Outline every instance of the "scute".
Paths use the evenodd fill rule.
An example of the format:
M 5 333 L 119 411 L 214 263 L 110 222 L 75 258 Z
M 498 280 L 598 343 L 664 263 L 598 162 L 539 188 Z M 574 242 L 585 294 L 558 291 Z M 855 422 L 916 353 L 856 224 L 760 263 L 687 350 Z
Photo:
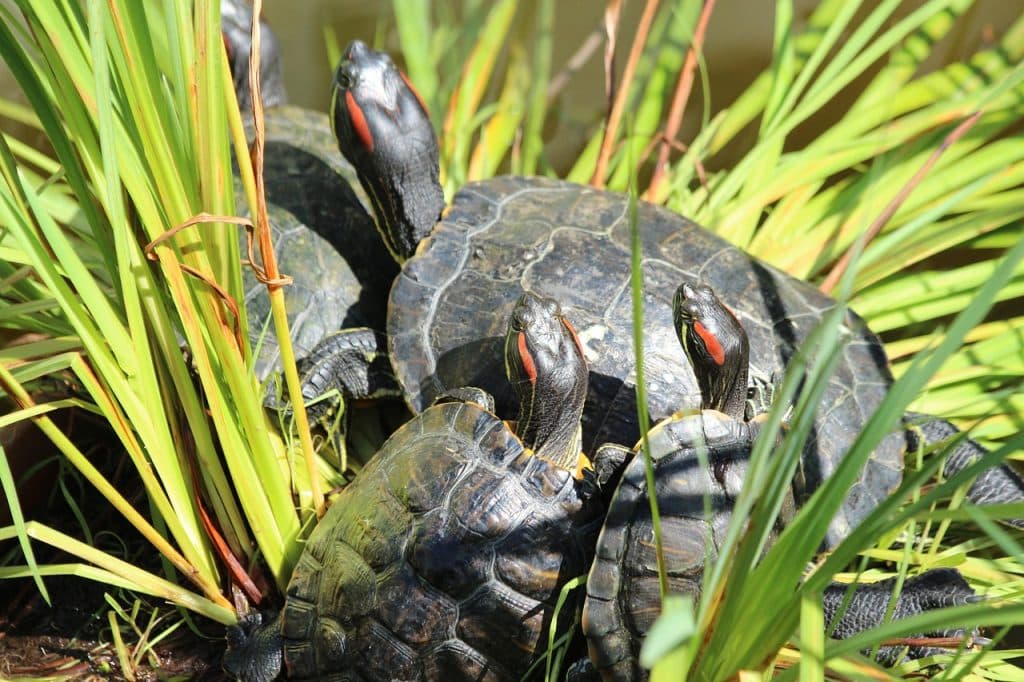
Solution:
M 499 538 L 523 526 L 525 516 L 529 513 L 529 502 L 518 482 L 508 477 L 497 477 L 493 471 L 483 467 L 479 467 L 473 471 L 453 493 L 451 505 L 455 520 L 470 533 L 490 538 Z
M 495 582 L 484 586 L 460 605 L 460 617 L 457 629 L 458 638 L 477 650 L 490 651 L 490 657 L 509 670 L 523 670 L 522 661 L 530 658 L 532 652 L 537 650 L 547 633 L 551 615 L 550 611 L 542 609 L 540 603 L 512 590 L 501 583 Z
M 458 682 L 501 682 L 510 678 L 510 673 L 491 660 L 460 640 L 454 639 L 445 642 L 431 651 L 424 663 L 424 679 Z
M 493 564 L 493 547 L 485 538 L 468 530 L 461 524 L 456 522 L 443 510 L 437 510 L 415 521 L 410 551 L 408 559 L 414 569 L 425 581 L 457 599 L 463 599 L 480 584 L 489 580 Z
M 403 562 L 382 583 L 379 602 L 377 607 L 379 620 L 393 635 L 415 648 L 425 648 L 433 642 L 444 641 L 454 632 L 459 613 L 458 607 L 454 599 L 426 583 L 408 563 Z
M 459 450 L 469 440 L 455 433 L 443 433 L 439 434 L 424 434 L 415 446 L 433 453 L 430 459 L 423 462 L 418 466 L 394 466 L 389 473 L 387 484 L 408 511 L 414 514 L 425 513 L 435 508 L 439 503 L 437 491 L 447 489 L 462 475 L 467 465 Z
M 352 675 L 367 679 L 517 679 L 544 646 L 555 602 L 564 581 L 587 572 L 602 511 L 597 502 L 585 504 L 578 496 L 576 481 L 565 472 L 550 472 L 550 464 L 526 455 L 521 443 L 501 420 L 474 404 L 451 402 L 433 406 L 399 429 L 337 498 L 310 537 L 288 589 L 282 628 L 286 664 L 291 674 L 301 677 Z M 540 545 L 553 548 L 544 557 L 534 553 Z M 536 572 L 527 571 L 534 560 Z

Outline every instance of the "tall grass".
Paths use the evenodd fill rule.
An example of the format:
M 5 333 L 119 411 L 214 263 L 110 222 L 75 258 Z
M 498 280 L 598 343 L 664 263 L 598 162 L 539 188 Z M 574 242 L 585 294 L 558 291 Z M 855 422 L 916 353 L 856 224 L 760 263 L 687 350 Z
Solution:
M 807 680 L 837 669 L 849 675 L 870 670 L 849 651 L 868 642 L 814 643 L 816 590 L 859 557 L 870 562 L 869 576 L 956 564 L 977 590 L 998 599 L 999 609 L 971 607 L 921 620 L 995 625 L 1020 621 L 1023 567 L 1016 536 L 1000 530 L 973 509 L 945 510 L 963 479 L 924 489 L 939 460 L 929 453 L 904 487 L 794 592 L 842 487 L 906 407 L 949 417 L 995 449 L 994 458 L 1020 459 L 1024 363 L 1024 270 L 1019 265 L 1024 208 L 1024 72 L 1024 17 L 1005 27 L 967 60 L 924 70 L 933 46 L 973 9 L 972 0 L 872 3 L 823 0 L 805 22 L 796 20 L 791 2 L 777 0 L 771 63 L 729 106 L 701 111 L 702 127 L 692 138 L 671 142 L 692 89 L 713 96 L 699 52 L 714 4 L 648 2 L 646 28 L 614 26 L 606 37 L 631 63 L 611 107 L 627 114 L 622 125 L 595 111 L 588 140 L 565 177 L 622 190 L 636 182 L 636 193 L 688 216 L 795 276 L 826 284 L 883 335 L 899 381 L 838 472 L 767 555 L 760 542 L 739 540 L 709 575 L 709 595 L 726 596 L 687 612 L 693 636 L 674 641 L 695 678 L 710 679 L 794 664 Z M 0 478 L 15 522 L 0 534 L 20 541 L 25 565 L 0 568 L 0 576 L 33 575 L 45 596 L 45 575 L 82 574 L 163 598 L 224 624 L 237 618 L 221 589 L 229 572 L 241 583 L 244 570 L 226 558 L 265 568 L 279 587 L 285 583 L 316 511 L 306 466 L 269 427 L 249 362 L 235 223 L 216 218 L 235 214 L 231 175 L 232 152 L 249 168 L 219 33 L 219 2 L 166 0 L 90 2 L 17 0 L 0 8 L 0 54 L 18 81 L 30 108 L 3 101 L 0 114 L 43 132 L 50 147 L 41 153 L 8 134 L 0 137 L 0 327 L 32 335 L 32 342 L 0 348 L 0 387 L 19 407 L 0 422 L 35 421 L 76 469 L 169 561 L 165 576 L 154 575 L 22 516 L 7 458 L 0 458 Z M 539 0 L 531 13 L 512 0 L 451 5 L 394 0 L 394 43 L 440 131 L 446 191 L 493 173 L 553 173 L 544 134 L 562 104 L 547 89 L 562 67 L 553 61 L 553 25 L 562 4 Z M 48 417 L 52 411 L 70 405 L 91 411 L 107 421 L 143 483 L 150 509 L 140 514 Z M 735 517 L 755 507 L 753 536 L 762 535 L 799 451 L 799 428 L 793 428 L 780 452 L 759 451 L 752 488 Z M 853 104 L 814 140 L 798 144 L 793 133 L 851 91 Z M 75 389 L 67 398 L 37 403 L 32 388 L 46 376 L 59 376 Z M 1012 679 L 1021 672 L 992 652 L 970 659 L 990 679 Z M 44 567 L 33 559 L 35 542 L 49 543 L 77 556 L 78 564 Z M 834 362 L 835 323 L 824 327 L 816 372 Z M 848 272 L 835 267 L 866 232 L 877 232 Z M 815 658 L 782 648 L 796 638 Z M 868 638 L 907 632 L 891 624 Z M 751 608 L 770 594 L 773 610 Z M 739 147 L 739 161 L 723 163 Z
M 33 109 L 22 120 L 45 133 L 54 159 L 42 159 L 6 135 L 0 144 L 0 240 L 5 326 L 44 336 L 42 341 L 4 349 L 0 380 L 4 390 L 22 409 L 5 417 L 5 423 L 31 418 L 52 438 L 62 453 L 172 565 L 173 599 L 225 624 L 236 617 L 221 589 L 225 568 L 218 555 L 264 562 L 279 585 L 283 585 L 298 554 L 301 523 L 311 510 L 296 510 L 291 485 L 293 477 L 269 428 L 249 362 L 245 312 L 235 304 L 241 299 L 237 225 L 215 218 L 235 214 L 229 129 L 242 130 L 219 31 L 220 4 L 215 0 L 188 3 L 17 3 L 17 11 L 1 7 L 0 52 Z M 61 404 L 36 405 L 25 384 L 44 374 L 59 374 L 74 387 L 73 403 L 105 417 L 140 477 L 152 509 L 150 518 L 138 513 L 46 415 Z M 66 549 L 86 563 L 102 566 L 139 591 L 167 596 L 166 580 L 109 560 L 94 548 L 68 543 L 53 530 L 36 523 L 14 524 L 31 566 L 30 538 Z M 1 466 L 0 476 L 12 487 L 10 469 Z M 17 499 L 7 497 L 18 520 Z
M 815 403 L 807 391 L 780 450 L 759 443 L 728 544 L 710 574 L 696 615 L 683 606 L 672 610 L 652 647 L 664 653 L 681 644 L 680 654 L 666 656 L 661 678 L 726 679 L 744 670 L 770 670 L 775 659 L 810 680 L 832 671 L 883 678 L 888 674 L 848 655 L 856 648 L 930 624 L 1009 624 L 1021 621 L 1021 556 L 1018 545 L 991 523 L 969 524 L 950 536 L 942 500 L 962 498 L 963 477 L 920 493 L 941 462 L 941 450 L 928 454 L 919 474 L 912 465 L 923 453 L 911 453 L 906 484 L 802 584 L 802 577 L 846 488 L 877 442 L 908 408 L 950 417 L 997 451 L 984 465 L 1020 456 L 1022 341 L 1020 246 L 1024 149 L 1014 135 L 1024 116 L 1024 18 L 1016 21 L 966 61 L 924 71 L 932 47 L 972 9 L 972 2 L 850 3 L 825 0 L 805 23 L 796 21 L 790 2 L 776 2 L 772 63 L 729 107 L 702 113 L 704 124 L 682 153 L 655 154 L 665 131 L 678 130 L 681 107 L 669 106 L 672 87 L 685 94 L 695 81 L 714 93 L 686 46 L 701 43 L 711 3 L 652 4 L 648 31 L 610 35 L 627 63 L 616 93 L 631 122 L 609 131 L 614 120 L 595 112 L 593 135 L 566 177 L 622 189 L 639 180 L 638 194 L 685 214 L 767 261 L 831 291 L 843 280 L 843 299 L 884 336 L 898 382 L 830 483 L 810 501 L 770 553 L 761 556 L 765 536 L 792 475 Z M 530 17 L 507 2 L 467 10 L 475 31 L 428 19 L 419 4 L 395 0 L 397 32 L 411 73 L 434 71 L 423 97 L 443 111 L 444 165 L 450 193 L 464 181 L 503 171 L 530 173 L 550 168 L 535 137 L 558 112 L 557 100 L 548 111 L 533 107 L 535 82 L 519 74 L 551 74 L 552 3 L 539 2 Z M 814 645 L 812 634 L 821 632 L 818 594 L 828 580 L 855 577 L 842 572 L 857 555 L 874 560 L 865 579 L 955 564 L 991 603 L 886 626 L 845 645 Z M 852 90 L 854 103 L 812 142 L 797 145 L 792 133 Z M 840 352 L 834 321 L 824 327 L 811 377 L 828 372 Z M 968 661 L 993 679 L 1013 679 L 1021 671 L 1002 662 L 1007 654 L 985 654 Z M 758 133 L 736 162 L 723 166 L 717 159 L 752 125 Z M 795 637 L 818 656 L 802 657 L 781 647 Z M 862 250 L 852 268 L 836 267 L 853 248 Z M 503 41 L 483 40 L 500 30 Z M 987 511 L 1012 516 L 1021 510 Z M 911 673 L 923 664 L 903 665 Z

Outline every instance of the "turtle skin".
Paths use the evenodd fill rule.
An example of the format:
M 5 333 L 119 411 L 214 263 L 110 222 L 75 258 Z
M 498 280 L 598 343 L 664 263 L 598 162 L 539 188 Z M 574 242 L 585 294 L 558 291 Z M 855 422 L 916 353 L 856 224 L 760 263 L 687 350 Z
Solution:
M 264 178 L 272 240 L 280 272 L 293 279 L 284 289 L 290 331 L 297 357 L 304 357 L 328 335 L 341 329 L 358 328 L 384 329 L 388 291 L 398 270 L 374 231 L 373 220 L 366 209 L 354 169 L 338 155 L 326 114 L 285 105 L 267 111 L 265 119 L 266 132 Z M 279 351 L 270 318 L 270 307 L 265 285 L 258 281 L 251 268 L 243 268 L 243 282 L 251 345 L 257 351 L 254 366 L 260 379 L 280 368 Z M 238 184 L 235 202 L 244 208 L 246 202 Z M 246 234 L 240 234 L 240 247 L 245 255 Z
M 297 679 L 396 680 L 518 680 L 545 647 L 556 600 L 564 582 L 588 571 L 601 518 L 601 506 L 587 497 L 572 474 L 531 455 L 504 422 L 474 403 L 448 402 L 433 406 L 400 428 L 335 501 L 309 539 L 287 589 L 280 630 L 287 673 Z
M 501 177 L 463 187 L 444 216 L 402 270 L 390 293 L 387 328 L 391 362 L 412 410 L 421 410 L 448 387 L 477 385 L 495 394 L 499 414 L 514 402 L 502 380 L 502 319 L 524 289 L 557 299 L 575 324 L 590 367 L 588 395 L 583 417 L 584 451 L 593 455 L 597 445 L 609 442 L 631 447 L 638 439 L 630 284 L 630 234 L 627 196 L 546 178 Z M 812 287 L 765 264 L 698 225 L 670 211 L 641 201 L 636 215 L 642 243 L 644 321 L 643 346 L 649 413 L 653 422 L 680 410 L 701 407 L 701 394 L 692 370 L 680 352 L 672 324 L 671 303 L 679 281 L 701 281 L 710 285 L 737 316 L 749 335 L 753 374 L 765 378 L 780 377 L 801 343 L 835 302 Z M 844 323 L 847 343 L 835 373 L 830 377 L 800 471 L 810 490 L 829 476 L 893 381 L 881 342 L 853 312 L 847 312 Z M 893 434 L 880 444 L 831 529 L 829 543 L 839 540 L 900 483 L 905 435 Z

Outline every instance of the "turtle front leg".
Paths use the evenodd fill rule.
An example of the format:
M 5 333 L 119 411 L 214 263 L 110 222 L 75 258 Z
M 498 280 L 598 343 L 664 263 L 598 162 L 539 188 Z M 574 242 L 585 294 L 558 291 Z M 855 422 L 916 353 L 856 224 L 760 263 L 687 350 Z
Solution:
M 601 446 L 597 449 L 590 468 L 584 469 L 582 480 L 585 495 L 589 497 L 598 496 L 608 505 L 626 467 L 636 454 L 634 450 L 620 445 L 608 443 Z
M 326 337 L 304 358 L 297 363 L 300 377 L 302 395 L 310 422 L 319 426 L 331 439 L 337 452 L 344 453 L 344 441 L 347 430 L 347 417 L 346 404 L 361 400 L 400 399 L 401 391 L 389 361 L 385 334 L 369 328 L 351 328 L 332 333 Z M 268 391 L 263 405 L 287 418 L 293 413 L 291 403 L 281 397 L 282 393 L 279 386 Z
M 390 364 L 386 348 L 386 336 L 381 332 L 367 328 L 352 328 L 329 334 L 304 358 L 297 363 L 303 398 L 312 421 L 323 422 L 325 415 L 338 413 L 343 401 L 371 400 L 401 397 L 401 391 Z M 290 412 L 290 405 L 275 393 L 268 393 L 264 404 L 269 409 Z
M 307 403 L 333 390 L 349 401 L 382 399 L 400 397 L 401 392 L 388 358 L 386 337 L 384 333 L 368 328 L 352 328 L 333 333 L 324 338 L 298 365 L 301 377 L 304 399 Z
M 227 648 L 223 660 L 223 667 L 233 678 L 242 682 L 270 682 L 279 676 L 282 666 L 281 616 L 278 614 L 264 623 L 264 617 L 258 612 L 254 612 L 243 618 L 238 625 L 227 628 Z

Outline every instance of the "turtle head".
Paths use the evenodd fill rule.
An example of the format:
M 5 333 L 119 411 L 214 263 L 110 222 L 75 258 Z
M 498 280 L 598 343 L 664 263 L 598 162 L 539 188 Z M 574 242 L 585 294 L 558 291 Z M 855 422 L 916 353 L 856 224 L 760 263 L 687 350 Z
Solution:
M 582 348 L 572 325 L 563 315 L 557 301 L 526 292 L 518 300 L 511 315 L 505 342 L 506 373 L 519 399 L 520 409 L 517 431 L 524 444 L 540 457 L 568 470 L 575 471 L 579 460 L 581 440 L 580 421 L 588 383 L 588 371 Z
M 331 103 L 331 123 L 342 154 L 354 166 L 374 208 L 379 232 L 392 255 L 400 263 L 412 256 L 419 243 L 429 234 L 444 208 L 444 199 L 439 180 L 438 143 L 424 104 L 406 77 L 395 65 L 388 54 L 374 50 L 357 40 L 349 44 L 335 73 Z
M 241 112 L 251 111 L 251 95 L 249 80 L 249 59 L 251 48 L 251 24 L 253 17 L 252 8 L 247 0 L 221 0 L 221 21 L 222 35 L 231 71 L 236 96 Z M 266 22 L 261 20 L 260 81 L 260 90 L 263 106 L 267 107 L 285 104 L 287 100 L 282 73 L 281 55 L 277 38 Z
M 673 314 L 675 330 L 696 377 L 702 394 L 702 408 L 717 410 L 738 419 L 743 419 L 746 399 L 749 356 L 748 338 L 736 316 L 717 297 L 709 286 L 684 283 L 676 290 L 673 303 Z

